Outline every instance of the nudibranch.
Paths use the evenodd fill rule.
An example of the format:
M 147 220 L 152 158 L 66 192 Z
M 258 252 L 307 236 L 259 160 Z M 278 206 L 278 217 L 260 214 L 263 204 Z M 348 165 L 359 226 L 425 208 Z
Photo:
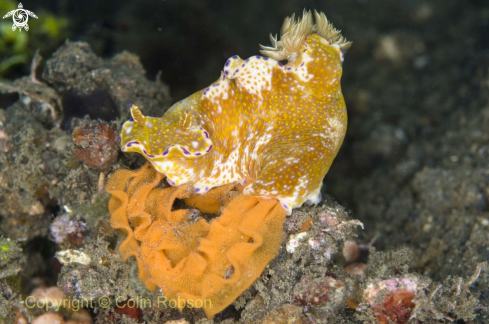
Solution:
M 293 16 L 286 19 L 282 28 L 280 41 L 271 35 L 272 47 L 261 46 L 263 56 L 254 56 L 244 60 L 235 55 L 228 59 L 219 79 L 208 87 L 175 104 L 160 118 L 144 116 L 138 107 L 131 106 L 132 119 L 124 123 L 121 132 L 121 149 L 126 152 L 140 152 L 151 162 L 156 170 L 166 175 L 169 183 L 174 186 L 189 183 L 193 185 L 196 193 L 203 194 L 211 188 L 235 182 L 248 183 L 242 193 L 255 196 L 278 199 L 289 215 L 292 210 L 306 202 L 319 204 L 322 182 L 342 144 L 347 129 L 347 113 L 340 83 L 344 53 L 351 45 L 328 20 L 324 13 L 314 12 L 315 24 L 312 12 L 304 11 L 303 17 L 296 20 Z

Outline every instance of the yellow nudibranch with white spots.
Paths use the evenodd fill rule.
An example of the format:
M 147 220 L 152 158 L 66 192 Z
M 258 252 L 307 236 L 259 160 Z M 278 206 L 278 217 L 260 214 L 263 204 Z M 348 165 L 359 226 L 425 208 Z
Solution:
M 175 104 L 160 118 L 144 116 L 136 105 L 131 107 L 132 119 L 124 123 L 121 132 L 121 147 L 124 152 L 140 152 L 150 161 L 156 170 L 166 175 L 169 183 L 174 186 L 190 182 L 198 193 L 203 194 L 211 188 L 231 183 L 248 183 L 242 193 L 260 197 L 277 198 L 288 213 L 305 202 L 317 204 L 321 199 L 320 191 L 322 182 L 341 146 L 347 127 L 347 112 L 340 84 L 344 52 L 351 45 L 327 19 L 324 13 L 314 12 L 315 24 L 311 12 L 304 11 L 303 18 L 295 20 L 293 16 L 285 19 L 280 40 L 271 36 L 272 47 L 261 46 L 263 56 L 254 56 L 244 60 L 235 55 L 228 59 L 219 79 L 210 86 Z

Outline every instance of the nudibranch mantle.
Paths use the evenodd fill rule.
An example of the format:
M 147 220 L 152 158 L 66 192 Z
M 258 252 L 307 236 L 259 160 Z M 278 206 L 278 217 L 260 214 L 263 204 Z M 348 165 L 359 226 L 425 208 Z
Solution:
M 305 202 L 318 203 L 321 199 L 320 191 L 323 179 L 341 146 L 347 127 L 347 114 L 340 83 L 344 52 L 350 45 L 332 25 L 323 13 L 315 12 L 315 24 L 310 12 L 304 11 L 302 19 L 295 20 L 293 16 L 285 20 L 279 41 L 271 35 L 272 47 L 262 47 L 262 56 L 254 56 L 244 60 L 235 55 L 228 59 L 219 79 L 210 86 L 173 105 L 161 118 L 147 117 L 135 105 L 131 107 L 132 119 L 124 123 L 121 132 L 121 147 L 124 152 L 140 152 L 160 172 L 166 175 L 169 183 L 175 186 L 190 182 L 198 193 L 203 194 L 211 188 L 235 182 L 248 183 L 242 193 L 261 197 L 278 198 L 288 213 Z M 279 61 L 289 61 L 284 65 Z

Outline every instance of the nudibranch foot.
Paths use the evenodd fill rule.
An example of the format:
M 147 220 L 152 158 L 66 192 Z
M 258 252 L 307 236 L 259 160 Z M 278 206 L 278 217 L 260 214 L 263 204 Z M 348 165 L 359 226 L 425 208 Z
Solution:
M 309 196 L 305 203 L 309 205 L 316 205 L 320 203 L 322 199 L 322 195 L 320 189 L 318 189 Z

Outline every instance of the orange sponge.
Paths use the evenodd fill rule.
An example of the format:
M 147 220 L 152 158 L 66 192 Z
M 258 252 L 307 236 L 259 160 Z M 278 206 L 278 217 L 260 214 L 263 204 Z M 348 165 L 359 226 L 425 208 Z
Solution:
M 202 195 L 194 195 L 184 200 L 188 206 L 195 207 L 201 211 L 205 213 L 218 214 L 221 207 L 225 205 L 230 201 L 238 194 L 237 189 L 235 184 L 230 184 L 210 189 L 206 194 Z
M 175 305 L 180 309 L 185 306 L 202 308 L 208 317 L 212 317 L 230 304 L 256 280 L 268 263 L 277 255 L 282 239 L 282 229 L 286 212 L 275 199 L 267 200 L 236 193 L 235 195 L 228 193 L 234 187 L 230 185 L 211 190 L 204 196 L 192 196 L 193 189 L 189 184 L 178 187 L 162 188 L 160 184 L 164 177 L 147 164 L 137 171 L 119 170 L 113 173 L 106 186 L 108 193 L 112 195 L 109 204 L 111 226 L 123 230 L 127 235 L 119 250 L 124 259 L 135 255 L 139 266 L 139 277 L 150 290 L 160 287 L 170 305 Z M 203 212 L 217 212 L 222 204 L 227 204 L 223 210 L 221 216 L 209 222 L 201 218 L 192 221 L 189 210 L 172 210 L 173 201 L 178 198 L 185 199 L 188 204 L 202 209 Z

